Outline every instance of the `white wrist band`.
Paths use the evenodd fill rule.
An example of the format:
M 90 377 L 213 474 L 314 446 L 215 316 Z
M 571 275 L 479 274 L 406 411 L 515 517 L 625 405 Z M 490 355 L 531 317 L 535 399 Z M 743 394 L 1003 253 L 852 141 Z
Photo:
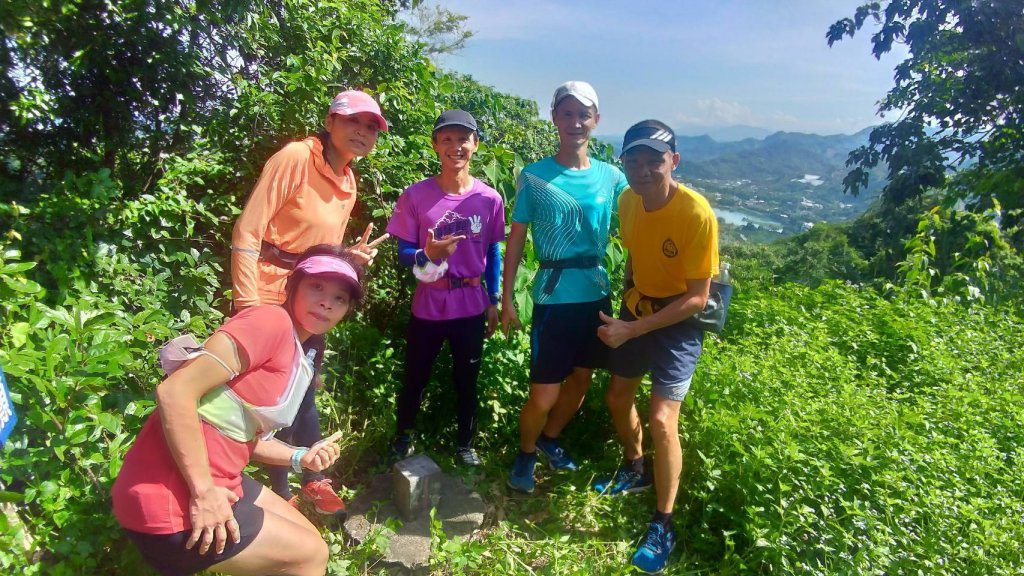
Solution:
M 303 456 L 309 451 L 305 448 L 297 448 L 293 453 L 291 457 L 291 466 L 293 470 L 297 473 L 302 473 L 302 466 L 300 461 Z

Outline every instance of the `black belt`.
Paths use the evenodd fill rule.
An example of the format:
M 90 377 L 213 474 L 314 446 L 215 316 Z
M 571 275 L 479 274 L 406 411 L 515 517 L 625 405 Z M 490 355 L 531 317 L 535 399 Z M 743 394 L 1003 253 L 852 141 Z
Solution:
M 543 292 L 546 296 L 552 294 L 560 278 L 562 270 L 567 269 L 586 269 L 598 267 L 601 260 L 596 256 L 582 256 L 578 257 L 558 260 L 541 260 L 539 267 L 541 269 L 549 269 L 553 270 L 549 276 L 543 288 Z
M 424 283 L 427 287 L 452 290 L 467 287 L 477 287 L 481 286 L 481 281 L 480 277 L 443 277 L 433 282 Z
M 277 267 L 289 270 L 293 269 L 301 255 L 288 252 L 266 241 L 262 241 L 259 258 Z

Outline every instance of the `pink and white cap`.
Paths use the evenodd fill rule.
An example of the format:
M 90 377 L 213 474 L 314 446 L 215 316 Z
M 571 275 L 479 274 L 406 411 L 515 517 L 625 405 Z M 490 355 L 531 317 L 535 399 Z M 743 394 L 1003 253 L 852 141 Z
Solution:
M 308 275 L 329 275 L 339 277 L 346 281 L 354 291 L 355 298 L 362 298 L 362 286 L 359 281 L 358 274 L 352 265 L 344 259 L 328 255 L 318 255 L 307 258 L 296 265 L 294 272 L 301 271 Z
M 362 91 L 354 90 L 347 90 L 336 95 L 331 104 L 327 114 L 328 118 L 333 114 L 337 114 L 345 116 L 366 112 L 373 114 L 377 121 L 379 130 L 383 132 L 388 132 L 388 125 L 377 102 L 370 96 Z

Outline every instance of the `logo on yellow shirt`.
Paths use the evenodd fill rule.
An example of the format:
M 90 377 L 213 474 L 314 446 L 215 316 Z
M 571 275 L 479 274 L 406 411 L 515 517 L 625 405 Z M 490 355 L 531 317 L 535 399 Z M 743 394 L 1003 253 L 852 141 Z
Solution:
M 677 247 L 671 238 L 667 238 L 662 245 L 662 251 L 665 256 L 669 258 L 672 258 L 678 255 L 678 249 Z

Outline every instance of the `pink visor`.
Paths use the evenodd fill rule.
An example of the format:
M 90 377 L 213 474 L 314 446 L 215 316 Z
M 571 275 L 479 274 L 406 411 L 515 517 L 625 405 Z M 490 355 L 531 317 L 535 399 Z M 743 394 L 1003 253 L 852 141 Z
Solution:
M 388 123 L 382 115 L 380 107 L 374 99 L 364 92 L 353 90 L 348 90 L 340 93 L 334 98 L 328 111 L 328 117 L 332 114 L 339 114 L 345 116 L 366 112 L 372 114 L 376 118 L 379 130 L 383 132 L 388 132 Z
M 348 262 L 342 259 L 328 255 L 320 255 L 318 256 L 313 256 L 302 261 L 295 267 L 294 271 L 301 271 L 309 275 L 331 275 L 340 277 L 350 283 L 355 291 L 355 296 L 358 298 L 362 296 L 362 288 L 355 270 Z

